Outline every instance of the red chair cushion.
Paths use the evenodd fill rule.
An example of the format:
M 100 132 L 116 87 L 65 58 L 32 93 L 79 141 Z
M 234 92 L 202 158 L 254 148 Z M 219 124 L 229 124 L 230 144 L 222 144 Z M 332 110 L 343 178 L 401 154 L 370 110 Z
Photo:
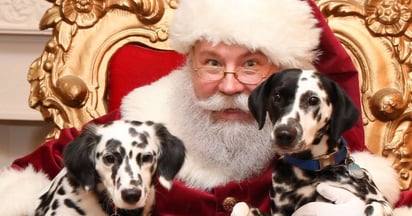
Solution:
M 108 70 L 108 88 L 107 92 L 108 110 L 110 112 L 120 107 L 122 97 L 126 95 L 135 88 L 149 84 L 157 80 L 161 77 L 169 73 L 174 69 L 183 64 L 185 59 L 184 56 L 174 51 L 157 50 L 137 44 L 127 44 L 120 48 L 112 57 L 109 63 Z

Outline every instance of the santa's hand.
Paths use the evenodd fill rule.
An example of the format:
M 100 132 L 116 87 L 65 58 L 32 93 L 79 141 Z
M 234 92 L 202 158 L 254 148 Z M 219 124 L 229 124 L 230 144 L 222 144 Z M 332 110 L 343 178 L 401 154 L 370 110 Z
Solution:
M 345 216 L 349 215 L 354 216 L 363 216 L 366 206 L 365 202 L 360 199 L 356 196 L 347 190 L 340 188 L 331 186 L 325 183 L 320 183 L 317 187 L 317 192 L 327 199 L 335 203 L 317 202 L 313 202 L 306 204 L 295 211 L 292 216 L 328 216 L 332 215 L 337 216 Z

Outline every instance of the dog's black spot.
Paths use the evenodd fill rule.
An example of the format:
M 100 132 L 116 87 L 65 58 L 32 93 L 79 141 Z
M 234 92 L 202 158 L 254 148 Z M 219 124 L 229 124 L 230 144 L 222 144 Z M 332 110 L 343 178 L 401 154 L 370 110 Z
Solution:
M 143 124 L 141 121 L 131 121 L 130 123 L 135 126 L 139 126 Z
M 119 147 L 121 146 L 121 141 L 120 141 L 116 139 L 109 139 L 106 144 L 106 147 L 107 151 L 111 152 L 115 152 L 118 148 Z
M 150 126 L 154 125 L 154 122 L 152 121 L 146 121 L 146 123 L 145 121 L 146 125 Z
M 313 119 L 317 119 L 316 120 L 318 123 L 321 119 L 320 107 L 316 107 L 313 111 Z
M 59 200 L 57 199 L 55 199 L 52 204 L 51 206 L 52 210 L 56 210 L 59 206 Z
M 82 209 L 78 206 L 77 206 L 75 202 L 72 201 L 74 200 L 68 199 L 64 199 L 64 205 L 65 205 L 69 208 L 71 208 L 75 210 L 79 215 L 86 215 L 86 214 L 83 209 Z
M 117 189 L 119 189 L 121 185 L 121 178 L 122 177 L 118 176 L 115 182 L 116 188 Z
M 133 159 L 133 151 L 131 150 L 130 149 L 128 157 L 131 159 L 132 157 Z
M 320 122 L 322 118 L 322 113 L 319 113 L 316 118 L 316 121 L 320 123 Z
M 57 194 L 61 195 L 65 195 L 66 193 L 66 192 L 63 187 L 61 187 L 57 190 Z
M 148 145 L 149 141 L 148 143 L 148 136 L 146 134 L 142 134 L 142 132 L 139 136 L 141 142 L 138 143 L 138 147 L 140 148 L 144 148 Z
M 129 129 L 129 135 L 130 133 L 131 137 L 134 137 L 138 135 L 139 134 L 136 130 L 135 128 L 131 127 Z
M 130 163 L 131 162 L 128 157 L 126 157 L 124 162 L 125 164 L 125 169 L 126 173 L 130 176 L 131 179 L 133 179 L 133 173 Z
M 310 101 L 313 96 L 313 95 L 317 95 L 315 93 L 311 91 L 306 91 L 308 92 L 303 93 L 299 99 L 299 108 L 306 113 L 313 109 L 310 108 L 314 106 L 318 106 L 316 105 L 312 105 Z

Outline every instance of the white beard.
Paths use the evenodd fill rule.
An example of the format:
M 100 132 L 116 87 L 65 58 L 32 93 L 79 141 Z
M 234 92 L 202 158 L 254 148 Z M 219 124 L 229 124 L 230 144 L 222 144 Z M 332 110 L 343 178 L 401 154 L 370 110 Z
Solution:
M 206 189 L 232 181 L 237 181 L 261 173 L 270 163 L 274 155 L 274 151 L 269 142 L 271 128 L 269 123 L 262 130 L 258 130 L 257 124 L 254 120 L 244 121 L 217 121 L 211 118 L 211 110 L 221 110 L 229 108 L 237 108 L 248 112 L 248 108 L 247 103 L 248 95 L 243 94 L 234 96 L 226 96 L 218 93 L 205 100 L 198 100 L 194 95 L 189 73 L 185 71 L 185 77 L 183 83 L 178 83 L 184 88 L 180 88 L 176 95 L 180 95 L 172 106 L 172 110 L 175 110 L 176 119 L 182 121 L 179 125 L 181 126 L 179 135 L 184 141 L 188 153 L 187 160 L 179 174 L 179 178 L 189 186 L 197 188 Z
M 246 95 L 237 96 L 236 102 L 218 95 L 207 101 L 199 101 L 195 97 L 191 79 L 191 73 L 186 67 L 175 71 L 149 86 L 136 89 L 123 98 L 121 109 L 123 119 L 148 120 L 164 123 L 171 133 L 180 138 L 184 143 L 187 150 L 187 156 L 182 168 L 177 177 L 190 187 L 201 189 L 209 189 L 233 181 L 238 181 L 259 174 L 267 168 L 274 155 L 274 151 L 269 142 L 271 128 L 269 120 L 262 130 L 258 130 L 258 125 L 254 120 L 242 121 L 216 121 L 210 117 L 211 110 L 217 110 L 225 108 L 236 108 L 248 111 Z

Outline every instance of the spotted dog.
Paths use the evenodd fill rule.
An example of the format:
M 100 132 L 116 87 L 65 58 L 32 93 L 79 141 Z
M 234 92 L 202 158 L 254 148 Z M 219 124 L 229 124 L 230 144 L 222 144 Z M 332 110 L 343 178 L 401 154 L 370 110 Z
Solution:
M 392 210 L 386 199 L 379 191 L 365 170 L 356 165 L 349 155 L 345 141 L 342 137 L 343 132 L 351 128 L 357 121 L 359 117 L 359 112 L 345 92 L 334 82 L 318 72 L 295 69 L 290 69 L 274 74 L 254 90 L 249 98 L 249 108 L 258 123 L 261 129 L 264 125 L 267 115 L 273 124 L 273 129 L 271 133 L 271 141 L 279 157 L 274 163 L 272 177 L 272 187 L 270 192 L 271 206 L 271 215 L 282 216 L 291 215 L 297 209 L 308 202 L 319 201 L 328 201 L 316 192 L 316 187 L 319 183 L 324 182 L 330 185 L 346 189 L 357 196 L 367 204 L 364 215 L 391 215 Z M 237 204 L 236 215 L 263 215 L 257 208 L 245 208 L 245 203 Z
M 53 180 L 50 187 L 41 197 L 35 213 L 36 216 L 50 215 L 91 215 L 95 216 L 112 215 L 149 215 L 154 202 L 156 177 L 161 185 L 170 189 L 173 179 L 183 164 L 185 156 L 185 149 L 181 141 L 170 133 L 162 124 L 150 122 L 127 121 L 119 120 L 103 125 L 90 125 L 82 132 L 80 136 L 68 145 L 63 154 L 65 167 Z

